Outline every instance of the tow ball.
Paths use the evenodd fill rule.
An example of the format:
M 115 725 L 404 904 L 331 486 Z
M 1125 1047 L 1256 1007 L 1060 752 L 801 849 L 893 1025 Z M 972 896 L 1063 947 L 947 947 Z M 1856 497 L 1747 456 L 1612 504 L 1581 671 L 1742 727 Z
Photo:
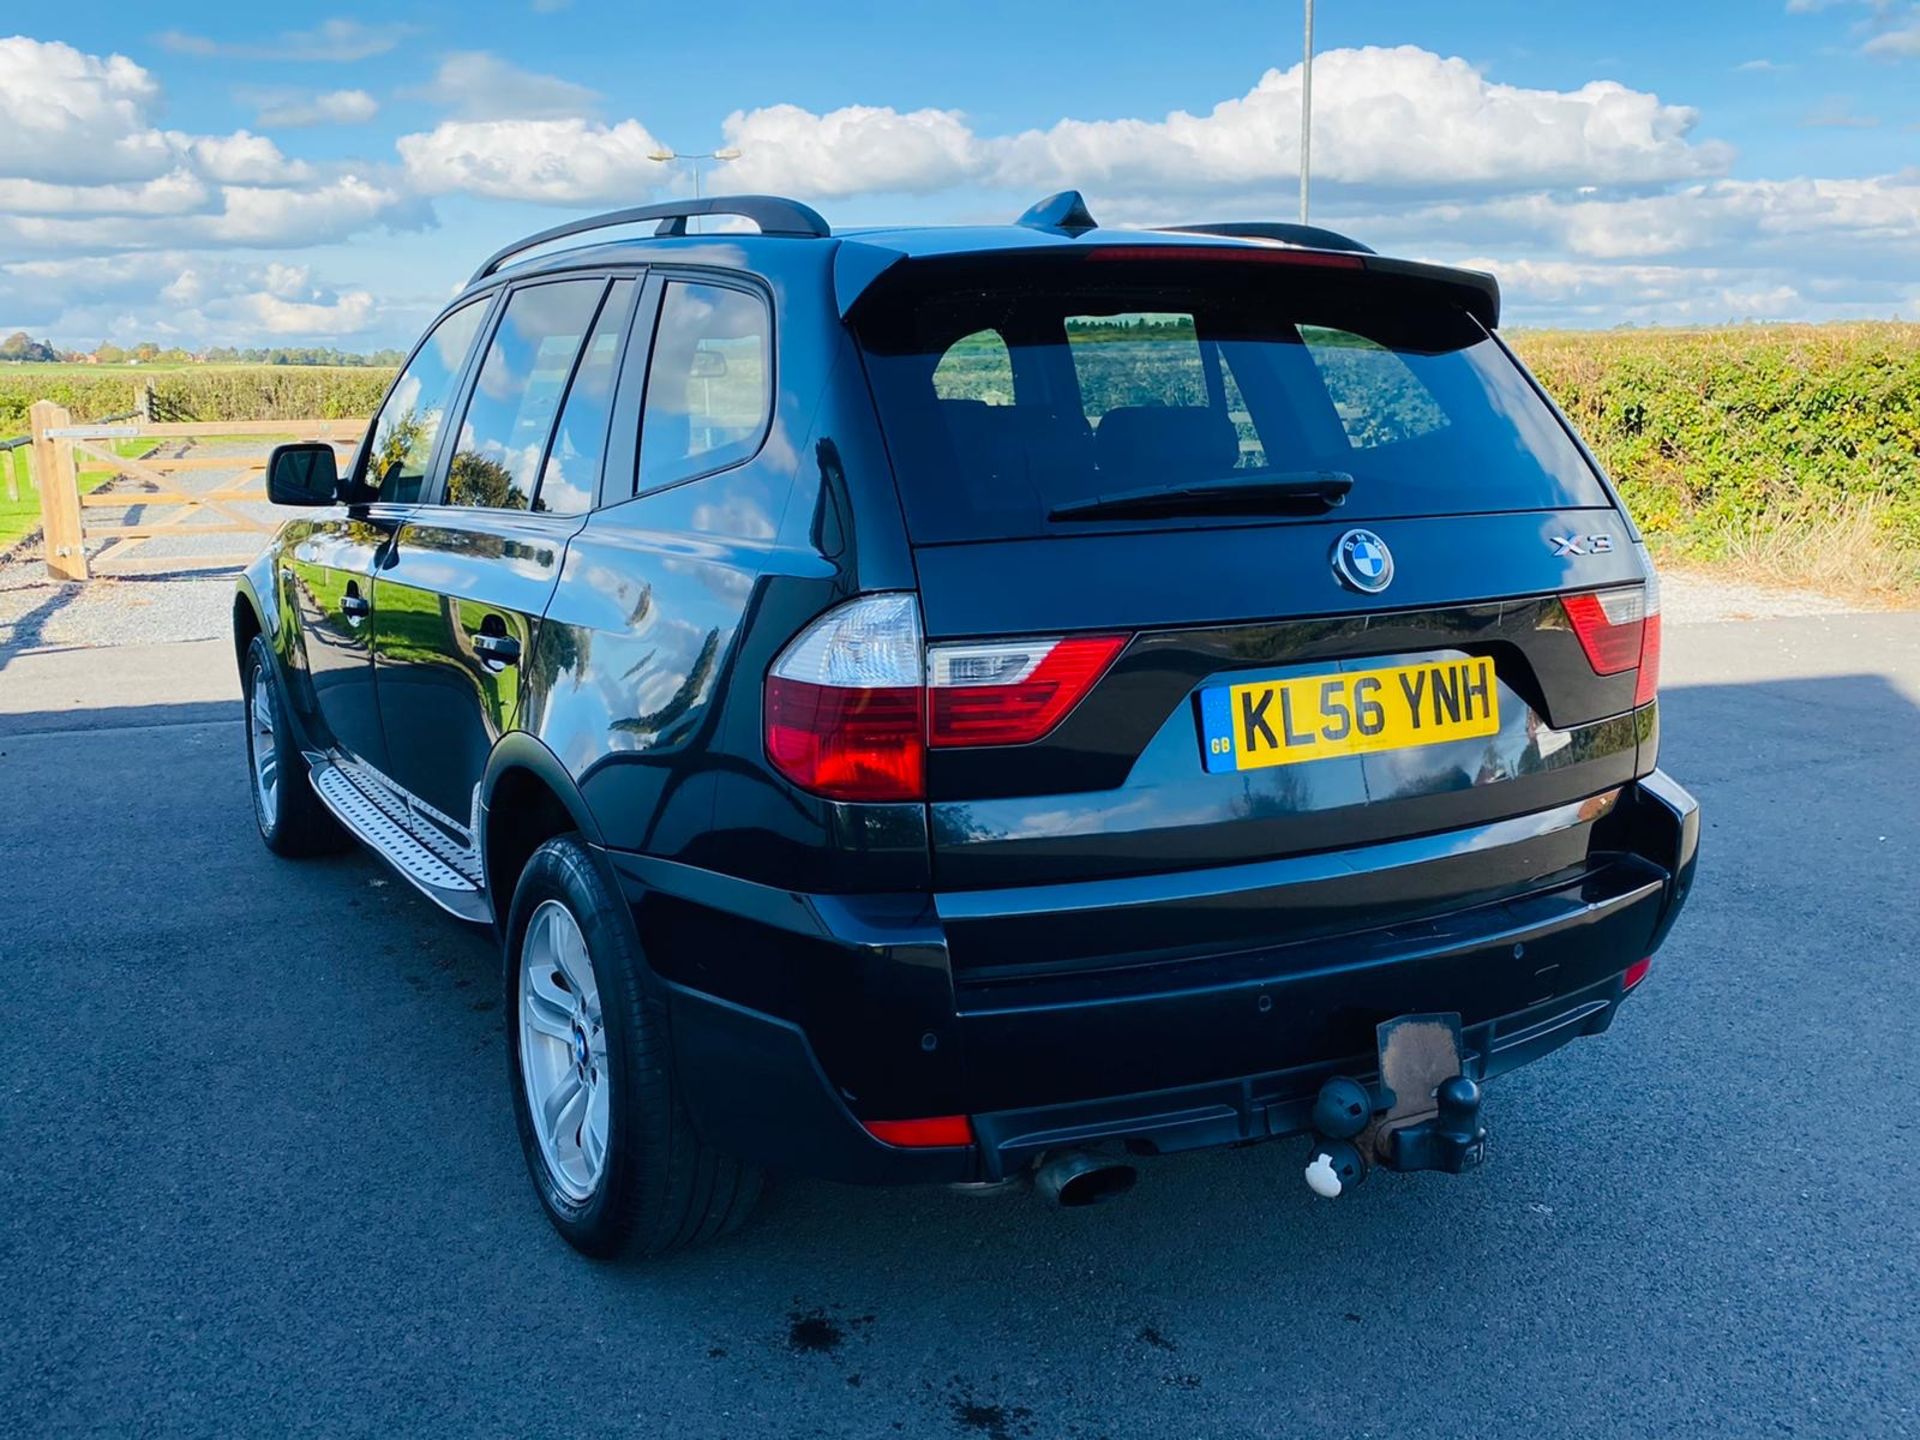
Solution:
M 1467 1074 L 1458 1014 L 1403 1016 L 1377 1027 L 1380 1067 L 1377 1087 L 1346 1077 L 1334 1077 L 1321 1086 L 1312 1111 L 1313 1136 L 1304 1178 L 1314 1193 L 1332 1199 L 1364 1180 L 1373 1164 L 1399 1171 L 1437 1170 L 1457 1174 L 1482 1164 L 1488 1141 L 1480 1085 Z

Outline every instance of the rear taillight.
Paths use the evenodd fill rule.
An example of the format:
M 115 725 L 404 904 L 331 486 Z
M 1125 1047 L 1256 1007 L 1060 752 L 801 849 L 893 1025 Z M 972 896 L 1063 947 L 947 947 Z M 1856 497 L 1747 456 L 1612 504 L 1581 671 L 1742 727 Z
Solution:
M 766 747 L 778 772 L 810 792 L 834 799 L 870 802 L 924 799 L 926 749 L 1027 744 L 1042 738 L 1086 695 L 1127 643 L 1127 635 L 943 643 L 923 648 L 917 603 L 909 594 L 858 597 L 817 620 L 782 652 L 769 673 L 765 697 Z
M 916 600 L 909 594 L 861 596 L 815 621 L 782 652 L 769 673 L 765 695 L 766 747 L 774 767 L 803 789 L 833 799 L 870 802 L 918 800 L 924 798 L 925 730 L 922 673 L 922 637 Z
M 928 650 L 929 743 L 936 748 L 1030 743 L 1047 735 L 1093 686 L 1127 642 L 1126 635 L 935 645 Z
M 1594 672 L 1605 676 L 1636 669 L 1635 707 L 1650 702 L 1657 694 L 1661 643 L 1661 633 L 1658 578 L 1644 546 L 1636 546 L 1648 577 L 1643 585 L 1563 597 L 1563 606 Z
M 1656 698 L 1659 683 L 1662 643 L 1661 601 L 1659 576 L 1645 544 L 1637 544 L 1635 548 L 1642 563 L 1646 577 L 1645 619 L 1635 698 L 1635 706 L 1647 704 Z
M 1622 992 L 1632 990 L 1646 978 L 1651 966 L 1651 956 L 1632 963 L 1625 971 L 1622 978 Z

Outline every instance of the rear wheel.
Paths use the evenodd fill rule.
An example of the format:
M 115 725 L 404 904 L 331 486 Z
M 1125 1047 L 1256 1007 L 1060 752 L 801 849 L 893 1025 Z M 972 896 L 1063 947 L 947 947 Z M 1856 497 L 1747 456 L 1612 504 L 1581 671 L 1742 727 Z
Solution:
M 242 674 L 248 768 L 253 807 L 260 834 L 271 851 L 284 856 L 302 856 L 336 851 L 346 846 L 347 836 L 307 783 L 307 762 L 294 741 L 272 655 L 263 637 L 255 636 L 249 645 Z
M 504 970 L 513 1104 L 528 1171 L 551 1222 L 567 1242 L 590 1255 L 658 1254 L 730 1232 L 743 1222 L 760 1192 L 761 1176 L 753 1167 L 714 1152 L 698 1138 L 675 1091 L 665 1019 L 618 897 L 602 879 L 583 842 L 570 834 L 544 842 L 529 861 L 517 886 L 507 929 Z

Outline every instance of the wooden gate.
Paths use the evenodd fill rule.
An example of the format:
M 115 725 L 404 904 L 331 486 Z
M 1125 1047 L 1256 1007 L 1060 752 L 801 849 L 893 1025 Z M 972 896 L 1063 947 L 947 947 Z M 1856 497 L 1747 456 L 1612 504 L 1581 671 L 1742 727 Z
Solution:
M 189 546 L 187 553 L 151 554 L 142 548 L 156 540 L 193 541 L 208 535 L 271 535 L 284 517 L 268 509 L 263 482 L 267 453 L 283 440 L 323 440 L 345 451 L 358 444 L 368 423 L 362 419 L 73 425 L 65 409 L 43 400 L 31 407 L 33 455 L 42 501 L 47 565 L 56 578 L 84 580 L 90 576 L 231 567 L 251 560 L 259 545 L 209 551 Z M 125 456 L 115 447 L 123 441 L 148 441 L 188 450 L 189 454 Z M 83 495 L 78 485 L 80 470 L 113 472 L 109 485 Z M 256 442 L 235 453 L 192 454 L 210 439 Z M 105 544 L 90 560 L 88 546 Z M 195 485 L 195 476 L 207 477 L 206 486 Z M 117 520 L 106 511 L 124 512 Z

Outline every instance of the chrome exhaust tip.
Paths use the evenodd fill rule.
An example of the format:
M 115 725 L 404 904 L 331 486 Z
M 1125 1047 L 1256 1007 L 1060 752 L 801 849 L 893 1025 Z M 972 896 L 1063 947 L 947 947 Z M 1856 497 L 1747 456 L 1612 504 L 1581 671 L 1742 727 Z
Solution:
M 1035 1191 L 1055 1208 L 1080 1208 L 1097 1204 L 1119 1197 L 1132 1189 L 1139 1174 L 1133 1165 L 1083 1151 L 1068 1151 L 1049 1157 L 1039 1168 L 1034 1177 Z

